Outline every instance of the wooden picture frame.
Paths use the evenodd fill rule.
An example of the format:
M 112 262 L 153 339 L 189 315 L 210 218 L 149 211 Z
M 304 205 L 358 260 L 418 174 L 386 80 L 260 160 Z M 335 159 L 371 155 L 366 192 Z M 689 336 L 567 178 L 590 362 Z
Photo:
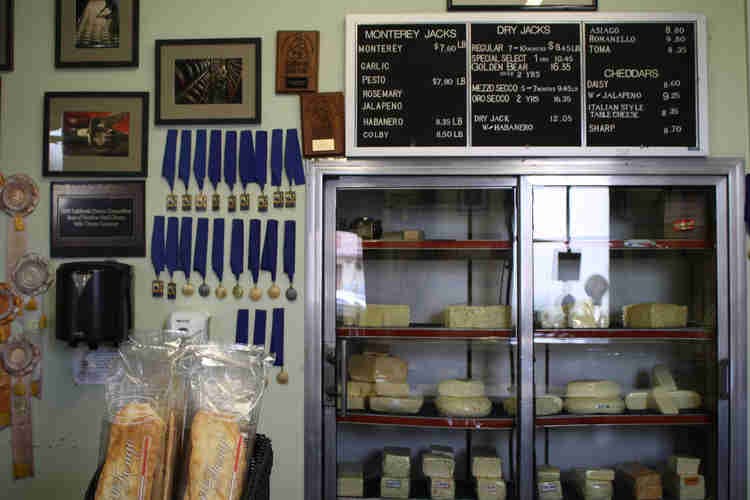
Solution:
M 60 68 L 86 68 L 139 67 L 139 0 L 56 0 L 55 21 L 55 67 Z
M 0 0 L 0 71 L 12 71 L 14 68 L 14 15 L 13 0 Z
M 597 10 L 598 6 L 598 0 L 538 0 L 535 2 L 530 2 L 526 0 L 447 0 L 447 9 L 450 11 L 470 11 L 513 10 Z
M 146 257 L 145 216 L 145 181 L 97 182 L 80 182 L 53 182 L 50 186 L 50 254 L 51 258 L 96 257 Z
M 239 124 L 260 124 L 261 117 L 261 38 L 228 38 L 220 39 L 156 40 L 156 103 L 155 124 L 160 125 Z M 211 84 L 197 85 L 207 81 Z
M 147 176 L 148 152 L 148 126 L 149 94 L 144 92 L 49 92 L 44 95 L 43 158 L 43 177 L 143 177 Z
M 276 79 L 276 94 L 298 94 L 318 91 L 320 44 L 320 31 L 277 31 Z

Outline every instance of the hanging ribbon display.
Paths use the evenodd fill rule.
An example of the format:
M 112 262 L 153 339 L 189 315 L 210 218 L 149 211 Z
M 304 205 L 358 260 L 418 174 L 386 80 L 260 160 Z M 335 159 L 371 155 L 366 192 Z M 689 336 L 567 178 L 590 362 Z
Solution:
M 177 217 L 169 217 L 167 223 L 166 250 L 166 262 L 167 268 L 170 278 L 167 288 L 167 298 L 171 300 L 176 299 L 176 284 L 173 279 L 174 272 L 179 269 L 179 241 L 178 237 L 179 231 L 179 221 Z
M 177 129 L 168 129 L 163 159 L 162 170 L 162 176 L 167 182 L 169 186 L 170 192 L 167 197 L 166 208 L 169 212 L 177 210 L 177 198 L 174 192 L 174 188 L 176 169 L 177 135 Z
M 278 221 L 272 219 L 267 221 L 265 238 L 261 260 L 261 269 L 271 273 L 272 286 L 268 289 L 268 294 L 270 298 L 275 299 L 280 296 L 280 289 L 276 284 L 278 249 Z
M 237 311 L 236 326 L 235 343 L 240 344 L 247 345 L 249 340 L 249 311 L 246 309 L 241 309 Z
M 258 346 L 265 349 L 266 339 L 266 327 L 267 313 L 265 310 L 257 309 L 255 312 L 254 322 L 253 339 L 253 345 Z
M 283 131 L 280 129 L 273 129 L 271 135 L 271 185 L 276 188 L 273 193 L 272 204 L 274 208 L 283 208 L 284 204 L 284 196 L 281 189 L 283 156 Z
M 232 291 L 234 297 L 238 299 L 243 297 L 244 291 L 240 284 L 240 277 L 244 270 L 244 224 L 242 220 L 238 219 L 232 220 L 231 237 L 230 267 L 236 279 L 236 283 Z
M 159 279 L 161 273 L 164 269 L 165 265 L 165 220 L 164 216 L 154 216 L 151 244 L 151 260 L 155 274 L 155 278 L 152 282 L 152 297 L 156 298 L 160 298 L 164 296 L 164 282 Z
M 237 208 L 237 201 L 236 196 L 233 191 L 237 176 L 237 135 L 236 131 L 227 131 L 225 135 L 224 166 L 224 178 L 227 185 L 229 187 L 230 193 L 228 200 L 228 212 L 234 212 Z
M 203 297 L 207 297 L 210 293 L 210 287 L 205 283 L 207 264 L 208 232 L 208 218 L 199 218 L 197 224 L 195 250 L 194 257 L 193 270 L 199 273 L 202 279 L 202 283 L 199 288 L 199 294 Z
M 192 226 L 193 219 L 190 217 L 183 217 L 181 221 L 180 232 L 180 247 L 179 251 L 180 255 L 180 266 L 186 278 L 186 282 L 181 289 L 184 296 L 192 296 L 195 290 L 190 281 L 191 269 L 192 245 Z
M 250 298 L 255 301 L 259 301 L 262 296 L 262 291 L 257 285 L 259 277 L 260 263 L 260 255 L 261 221 L 258 219 L 251 219 L 249 227 L 248 262 L 248 269 L 250 269 L 253 286 L 250 292 Z
M 181 132 L 180 145 L 180 153 L 178 171 L 178 175 L 185 187 L 185 192 L 182 197 L 182 211 L 190 211 L 192 208 L 192 196 L 188 193 L 189 183 L 191 173 L 190 168 L 191 164 L 192 142 L 192 132 L 189 130 L 184 130 Z
M 239 161 L 239 175 L 243 188 L 243 192 L 240 196 L 240 210 L 246 211 L 250 209 L 250 196 L 247 192 L 247 186 L 255 180 L 255 153 L 253 143 L 252 132 L 248 130 L 240 132 Z
M 196 131 L 195 154 L 193 164 L 193 172 L 198 186 L 199 192 L 196 196 L 195 206 L 197 211 L 205 211 L 207 208 L 207 197 L 204 191 L 204 187 L 206 175 L 207 147 L 207 132 L 204 128 Z
M 225 223 L 224 219 L 214 219 L 213 230 L 212 263 L 212 269 L 216 275 L 219 281 L 219 285 L 216 289 L 215 294 L 217 298 L 222 299 L 226 297 L 227 293 L 222 283 L 223 279 L 224 261 L 224 243 Z
M 217 212 L 220 208 L 220 196 L 217 191 L 219 183 L 221 179 L 221 149 L 222 139 L 220 130 L 212 130 L 210 136 L 209 158 L 208 171 L 208 177 L 213 187 L 214 192 L 212 196 L 212 210 Z
M 289 287 L 286 292 L 286 296 L 288 300 L 293 301 L 297 299 L 297 291 L 294 289 L 293 284 L 295 268 L 296 222 L 293 220 L 287 220 L 284 224 L 284 261 L 283 265 L 284 273 L 288 275 L 289 279 Z
M 284 366 L 284 308 L 274 308 L 273 313 L 271 341 L 270 350 L 275 356 L 274 366 L 281 366 L 281 370 L 277 376 L 277 382 L 280 384 L 287 384 L 289 378 Z
M 255 146 L 256 159 L 255 170 L 255 180 L 260 188 L 260 193 L 258 201 L 258 212 L 266 212 L 268 209 L 268 199 L 264 192 L 265 187 L 267 180 L 267 170 L 268 142 L 267 132 L 259 130 L 256 131 Z
M 289 182 L 290 187 L 285 196 L 285 208 L 296 208 L 296 193 L 293 188 L 293 185 L 305 185 L 305 179 L 298 133 L 296 129 L 287 129 L 286 134 L 284 162 L 285 172 Z

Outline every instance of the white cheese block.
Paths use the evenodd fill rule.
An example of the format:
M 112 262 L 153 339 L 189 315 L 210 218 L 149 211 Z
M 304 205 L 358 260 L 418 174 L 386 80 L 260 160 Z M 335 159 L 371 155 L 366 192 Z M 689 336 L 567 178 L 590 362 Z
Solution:
M 371 382 L 382 381 L 403 383 L 407 381 L 408 367 L 406 362 L 394 356 L 374 355 L 365 355 L 357 354 L 351 356 L 349 360 L 349 374 L 352 381 Z
M 338 464 L 337 479 L 337 495 L 341 497 L 364 497 L 364 480 L 362 466 L 356 463 L 344 463 Z
M 411 469 L 411 449 L 403 447 L 386 447 L 383 452 L 382 465 L 383 475 L 392 478 L 409 478 Z
M 562 488 L 561 483 L 558 479 L 554 481 L 538 481 L 537 484 L 538 495 L 537 498 L 539 500 L 563 500 Z
M 454 473 L 455 461 L 452 457 L 446 456 L 445 454 L 425 453 L 422 457 L 422 467 L 423 475 L 429 477 L 452 478 Z
M 705 480 L 703 475 L 699 475 L 687 474 L 679 475 L 672 472 L 666 472 L 664 479 L 664 488 L 671 497 L 680 500 L 704 500 L 706 495 L 705 486 Z
M 669 457 L 668 464 L 668 469 L 673 472 L 679 475 L 698 475 L 701 461 L 700 458 L 682 455 L 675 455 Z
M 667 366 L 659 364 L 654 367 L 652 373 L 652 387 L 661 387 L 669 391 L 677 391 L 677 386 L 673 377 Z
M 377 381 L 374 385 L 374 391 L 378 396 L 397 397 L 408 397 L 410 394 L 410 386 L 406 383 L 400 383 Z
M 565 408 L 569 413 L 576 414 L 620 414 L 624 412 L 625 408 L 625 404 L 623 400 L 618 398 L 607 399 L 603 398 L 567 398 L 565 401 Z
M 560 413 L 563 408 L 563 399 L 557 396 L 549 394 L 535 397 L 535 415 L 538 416 L 552 415 Z M 515 397 L 505 398 L 503 402 L 503 406 L 507 414 L 514 417 L 517 413 L 517 402 Z
M 636 391 L 630 393 L 626 395 L 625 402 L 627 409 L 631 411 L 642 411 L 648 409 L 648 405 L 649 391 Z
M 408 499 L 410 491 L 410 478 L 398 478 L 385 476 L 381 478 L 381 492 L 380 496 L 383 498 L 397 498 Z
M 678 390 L 670 392 L 670 393 L 678 409 L 698 409 L 702 407 L 702 397 L 698 392 L 687 390 Z
M 417 396 L 402 398 L 395 398 L 379 396 L 369 396 L 369 406 L 371 410 L 378 412 L 400 414 L 415 414 L 419 412 L 423 405 L 423 396 Z
M 438 396 L 461 397 L 480 397 L 485 396 L 485 386 L 483 382 L 479 380 L 453 379 L 448 379 L 440 382 L 438 386 Z
M 360 310 L 358 318 L 358 325 L 362 327 L 408 327 L 410 324 L 410 305 L 395 305 L 373 304 L 369 304 Z
M 539 482 L 560 481 L 560 469 L 557 467 L 548 465 L 545 465 L 537 467 L 537 481 Z
M 615 472 L 613 469 L 603 468 L 578 468 L 573 471 L 577 481 L 582 482 L 587 480 L 602 481 L 614 481 L 615 477 Z
M 489 415 L 492 410 L 492 403 L 487 397 L 474 397 L 464 398 L 443 396 L 439 396 L 435 401 L 436 407 L 441 414 L 446 416 L 461 417 L 483 417 Z
M 669 304 L 649 303 L 626 305 L 623 309 L 623 323 L 626 328 L 683 328 L 687 326 L 687 322 L 688 310 L 686 306 Z
M 448 328 L 473 328 L 496 329 L 509 328 L 512 326 L 511 317 L 511 307 L 506 305 L 480 306 L 453 305 L 446 308 L 443 314 L 444 326 Z
M 506 484 L 502 479 L 490 478 L 477 478 L 477 494 L 478 500 L 505 500 L 506 496 Z
M 368 396 L 374 393 L 374 385 L 369 382 L 364 382 L 350 381 L 347 385 L 347 394 L 350 396 Z
M 612 481 L 592 480 L 580 480 L 575 482 L 580 494 L 584 500 L 610 500 L 613 496 L 613 485 Z
M 475 478 L 498 479 L 502 479 L 502 460 L 496 454 L 494 449 L 478 447 L 472 451 L 472 474 Z
M 663 414 L 676 415 L 679 413 L 679 409 L 676 404 L 671 394 L 671 392 L 661 387 L 656 387 L 650 392 L 649 399 L 649 408 L 657 410 Z
M 430 491 L 432 499 L 455 499 L 455 482 L 453 478 L 434 477 L 430 477 Z
M 580 380 L 568 382 L 565 397 L 570 398 L 601 398 L 606 399 L 619 398 L 621 393 L 621 387 L 617 382 L 606 380 Z

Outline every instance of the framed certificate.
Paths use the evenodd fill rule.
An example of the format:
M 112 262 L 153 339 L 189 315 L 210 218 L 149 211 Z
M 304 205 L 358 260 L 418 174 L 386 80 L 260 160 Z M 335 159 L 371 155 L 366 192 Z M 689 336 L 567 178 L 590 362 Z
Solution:
M 448 0 L 448 10 L 597 10 L 597 0 Z

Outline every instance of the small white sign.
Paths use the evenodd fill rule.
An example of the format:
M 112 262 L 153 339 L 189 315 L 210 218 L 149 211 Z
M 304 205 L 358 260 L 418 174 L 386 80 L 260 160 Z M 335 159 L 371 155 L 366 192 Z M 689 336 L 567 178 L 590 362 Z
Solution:
M 110 372 L 110 364 L 118 355 L 117 349 L 110 347 L 100 347 L 94 351 L 84 347 L 75 350 L 72 357 L 73 367 L 73 376 L 75 384 L 80 385 L 93 385 L 104 384 Z

